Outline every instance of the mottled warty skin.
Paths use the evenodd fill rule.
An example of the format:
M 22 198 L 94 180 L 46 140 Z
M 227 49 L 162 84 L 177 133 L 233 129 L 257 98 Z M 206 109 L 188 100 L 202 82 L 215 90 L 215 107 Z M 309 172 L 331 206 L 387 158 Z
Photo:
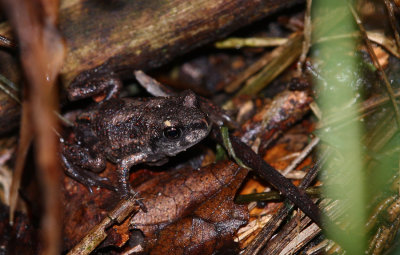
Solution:
M 115 98 L 105 101 L 90 111 L 83 113 L 77 117 L 74 128 L 75 138 L 75 143 L 64 143 L 62 157 L 67 174 L 89 187 L 97 185 L 109 187 L 102 178 L 88 171 L 97 172 L 104 170 L 106 159 L 117 164 L 120 177 L 120 190 L 125 194 L 130 192 L 130 188 L 127 182 L 130 167 L 135 164 L 165 162 L 167 157 L 172 156 L 196 144 L 208 135 L 211 126 L 206 114 L 200 110 L 196 96 L 193 92 L 187 91 L 181 95 L 172 97 L 154 97 L 142 99 L 125 98 L 121 99 Z

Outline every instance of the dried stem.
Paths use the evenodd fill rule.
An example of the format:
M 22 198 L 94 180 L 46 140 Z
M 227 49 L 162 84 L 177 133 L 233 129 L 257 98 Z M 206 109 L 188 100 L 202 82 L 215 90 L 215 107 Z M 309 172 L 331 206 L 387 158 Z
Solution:
M 216 42 L 214 47 L 221 49 L 233 48 L 238 49 L 244 47 L 268 47 L 279 46 L 287 42 L 288 38 L 266 37 L 262 37 L 238 38 L 232 37 L 225 40 Z
M 251 95 L 255 95 L 260 91 L 273 80 L 281 73 L 300 56 L 301 52 L 301 45 L 303 34 L 301 33 L 294 33 L 289 39 L 287 43 L 273 50 L 269 55 L 269 61 L 265 67 L 254 78 L 250 79 L 247 83 L 235 96 L 244 95 L 242 94 Z M 255 70 L 251 67 L 248 69 L 252 68 L 251 71 Z
M 285 198 L 279 193 L 281 192 L 275 191 L 271 191 L 269 192 L 264 192 L 237 196 L 235 200 L 235 202 L 240 204 L 247 203 L 255 201 L 266 201 L 281 200 Z M 305 193 L 309 196 L 313 198 L 318 197 L 320 197 L 321 193 L 321 189 L 318 185 L 317 187 L 310 187 L 306 189 L 305 188 Z
M 264 227 L 261 231 L 253 241 L 246 249 L 241 255 L 255 255 L 259 253 L 259 252 L 269 240 L 272 236 L 274 232 L 280 225 L 283 221 L 289 214 L 294 207 L 293 205 L 289 205 L 285 202 L 284 205 Z M 319 161 L 314 167 L 310 169 L 300 185 L 299 188 L 305 188 L 309 186 L 316 177 L 321 165 Z
M 304 23 L 304 39 L 302 47 L 302 52 L 299 58 L 299 60 L 297 64 L 298 74 L 299 76 L 302 72 L 302 67 L 306 59 L 307 54 L 311 45 L 312 26 L 311 19 L 311 12 L 312 0 L 307 0 L 306 13 L 305 12 Z
M 357 13 L 351 5 L 350 4 L 348 5 L 357 24 L 359 28 L 364 40 L 371 58 L 374 65 L 378 70 L 381 78 L 382 78 L 387 90 L 393 106 L 395 112 L 395 116 L 397 123 L 398 128 L 400 128 L 400 111 L 396 102 L 394 93 L 392 88 L 385 73 L 376 56 L 372 48 L 372 46 L 370 40 L 369 40 L 364 27 L 360 18 Z
M 16 44 L 11 40 L 8 38 L 4 36 L 0 35 L 0 47 L 3 47 L 15 49 L 16 48 Z
M 120 224 L 129 216 L 130 216 L 139 211 L 140 207 L 134 195 L 128 198 L 121 200 L 115 208 L 111 212 L 107 214 L 102 221 L 91 229 L 86 236 L 82 238 L 81 242 L 68 252 L 68 255 L 86 255 L 91 253 L 107 236 L 106 230 L 116 223 Z
M 384 0 L 389 16 L 389 20 L 395 37 L 396 45 L 397 43 L 397 47 L 400 51 L 400 38 L 397 27 L 397 22 L 398 22 L 395 16 L 393 7 L 393 3 L 392 3 L 388 0 Z
M 318 208 L 307 195 L 302 192 L 287 179 L 283 176 L 275 169 L 264 161 L 264 160 L 249 147 L 238 139 L 237 137 L 230 135 L 230 142 L 234 151 L 236 156 L 240 159 L 243 164 L 252 169 L 259 176 L 270 183 L 291 201 L 295 204 L 315 222 L 321 224 L 319 216 L 320 213 Z M 223 144 L 223 140 L 219 131 L 214 127 L 212 134 L 219 143 Z

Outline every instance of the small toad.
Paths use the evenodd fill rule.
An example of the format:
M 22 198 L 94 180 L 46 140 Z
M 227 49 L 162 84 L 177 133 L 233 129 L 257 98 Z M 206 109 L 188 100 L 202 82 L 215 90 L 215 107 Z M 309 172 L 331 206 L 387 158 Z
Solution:
M 91 192 L 91 186 L 99 186 L 116 190 L 124 195 L 131 194 L 131 188 L 128 181 L 130 168 L 134 165 L 141 163 L 148 163 L 161 164 L 166 162 L 168 157 L 173 156 L 196 144 L 209 134 L 211 127 L 211 123 L 206 113 L 201 110 L 197 96 L 192 91 L 186 91 L 181 94 L 169 97 L 155 97 L 135 99 L 129 98 L 118 98 L 112 95 L 89 111 L 80 114 L 74 122 L 73 131 L 75 135 L 74 141 L 69 143 L 64 142 L 62 146 L 62 160 L 66 173 L 73 178 L 88 187 Z M 105 169 L 107 159 L 117 165 L 119 186 L 114 188 L 106 182 L 107 178 L 101 177 L 97 174 Z M 119 87 L 112 83 L 112 91 Z M 93 95 L 92 89 L 89 95 Z

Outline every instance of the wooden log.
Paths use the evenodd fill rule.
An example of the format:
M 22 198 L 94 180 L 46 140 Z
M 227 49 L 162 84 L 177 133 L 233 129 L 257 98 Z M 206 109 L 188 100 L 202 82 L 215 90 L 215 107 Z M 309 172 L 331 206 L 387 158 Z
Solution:
M 115 0 L 111 1 L 77 0 L 73 1 L 65 0 L 61 3 L 60 20 L 60 28 L 67 42 L 68 54 L 61 72 L 62 80 L 67 86 L 80 72 L 96 69 L 100 73 L 113 71 L 123 75 L 129 73 L 134 69 L 147 69 L 157 67 L 180 55 L 223 36 L 258 19 L 262 18 L 283 8 L 302 2 L 303 0 L 165 0 Z M 9 35 L 11 29 L 5 24 L 0 24 L 0 34 Z
M 60 75 L 64 87 L 68 87 L 74 81 L 78 82 L 94 75 L 103 75 L 114 74 L 123 78 L 132 75 L 135 69 L 148 69 L 157 67 L 166 63 L 175 57 L 183 54 L 193 49 L 222 37 L 242 27 L 279 10 L 305 1 L 303 0 L 164 0 L 100 0 L 61 0 L 59 26 L 67 44 L 67 56 Z M 0 23 L 0 34 L 12 38 L 12 31 L 7 23 Z M 8 65 L 7 61 L 0 59 L 0 65 Z

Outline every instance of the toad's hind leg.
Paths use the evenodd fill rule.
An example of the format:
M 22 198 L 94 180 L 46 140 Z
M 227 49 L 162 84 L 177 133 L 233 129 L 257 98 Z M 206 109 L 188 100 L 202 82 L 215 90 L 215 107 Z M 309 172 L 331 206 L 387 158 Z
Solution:
M 70 177 L 79 182 L 87 187 L 91 194 L 93 192 L 92 189 L 93 186 L 97 186 L 111 190 L 115 191 L 115 189 L 112 185 L 105 183 L 110 180 L 107 179 L 109 178 L 99 176 L 98 174 L 86 170 L 80 169 L 78 171 L 77 167 L 69 162 L 63 154 L 61 157 L 63 165 L 64 165 L 65 173 Z
M 105 169 L 105 160 L 101 158 L 94 158 L 90 157 L 88 151 L 78 145 L 74 145 L 70 146 L 63 144 L 63 151 L 61 155 L 62 164 L 65 172 L 70 177 L 86 186 L 92 193 L 92 186 L 97 186 L 111 190 L 116 190 L 112 185 L 108 184 L 109 180 L 108 178 L 99 176 L 96 172 L 100 172 Z

